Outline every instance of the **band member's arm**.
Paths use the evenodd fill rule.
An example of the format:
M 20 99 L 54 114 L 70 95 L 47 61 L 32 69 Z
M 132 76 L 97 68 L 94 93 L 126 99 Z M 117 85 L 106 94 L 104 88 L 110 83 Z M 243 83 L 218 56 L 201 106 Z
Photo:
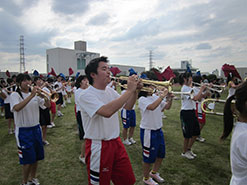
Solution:
M 204 85 L 202 85 L 198 94 L 194 96 L 192 100 L 196 101 L 200 100 L 203 96 L 203 91 L 205 90 L 206 86 Z
M 160 104 L 168 93 L 168 89 L 165 89 L 165 90 L 161 92 L 158 99 L 153 102 L 153 103 L 148 105 L 147 108 L 147 110 L 151 110 L 152 111 L 156 109 Z
M 33 87 L 31 94 L 25 99 L 21 102 L 13 106 L 13 111 L 14 109 L 17 113 L 18 112 L 24 108 L 30 101 L 32 98 L 36 96 L 37 91 L 37 87 L 35 87 L 37 86 Z
M 0 98 L 4 99 L 3 100 L 7 98 L 6 94 L 2 91 L 1 90 L 0 97 Z
M 110 117 L 116 112 L 127 102 L 130 97 L 132 97 L 136 90 L 137 85 L 138 81 L 136 81 L 136 79 L 133 74 L 132 76 L 130 76 L 128 80 L 128 84 L 126 92 L 118 98 L 109 103 L 105 105 L 104 105 L 98 109 L 96 113 L 104 117 L 108 118 Z M 132 106 L 133 108 L 133 105 Z
M 165 105 L 161 111 L 163 112 L 165 110 L 169 110 L 171 108 L 172 102 L 174 95 L 170 93 L 169 92 L 166 98 L 166 104 Z

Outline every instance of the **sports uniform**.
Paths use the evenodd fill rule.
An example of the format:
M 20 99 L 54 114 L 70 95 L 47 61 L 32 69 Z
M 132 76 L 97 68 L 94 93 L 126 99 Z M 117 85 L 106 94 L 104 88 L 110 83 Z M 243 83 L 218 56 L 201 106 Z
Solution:
M 120 96 L 116 91 L 111 88 L 107 87 L 103 90 L 97 89 L 90 85 L 87 89 L 82 92 L 79 98 L 79 105 L 81 109 L 82 119 L 84 129 L 85 133 L 84 137 L 86 140 L 86 160 L 88 175 L 88 180 L 89 184 L 110 184 L 110 180 L 112 180 L 114 184 L 120 184 L 124 185 L 129 184 L 134 184 L 135 180 L 134 174 L 126 151 L 122 142 L 119 136 L 120 131 L 119 124 L 118 112 L 114 113 L 111 117 L 107 118 L 100 115 L 96 113 L 101 107 L 116 99 Z

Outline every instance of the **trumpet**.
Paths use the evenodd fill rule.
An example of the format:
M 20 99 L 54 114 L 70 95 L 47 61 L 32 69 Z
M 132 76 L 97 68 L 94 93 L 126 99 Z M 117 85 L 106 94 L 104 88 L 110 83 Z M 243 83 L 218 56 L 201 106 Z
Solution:
M 194 97 L 194 91 L 192 90 L 188 92 L 183 92 L 171 91 L 170 93 L 174 94 L 175 95 L 186 95 L 190 96 L 191 99 L 195 98 Z
M 51 93 L 48 92 L 40 88 L 39 87 L 40 93 L 37 93 L 38 96 L 45 96 L 47 98 L 51 98 L 49 99 L 53 102 L 56 102 L 59 98 L 59 94 L 55 92 Z M 32 90 L 33 86 L 30 86 L 29 84 L 29 86 Z
M 204 84 L 205 85 L 206 85 L 208 89 L 213 91 L 216 92 L 220 93 L 220 95 L 223 91 L 223 89 L 219 90 L 208 86 L 210 85 L 208 84 Z M 192 83 L 201 87 L 203 84 L 202 84 L 196 82 L 192 82 Z M 224 86 L 220 86 L 221 88 Z
M 219 99 L 215 99 L 210 98 L 203 100 L 201 103 L 201 107 L 202 111 L 206 113 L 207 114 L 217 115 L 222 116 L 224 115 L 223 112 L 216 112 L 215 109 L 215 104 L 218 103 L 226 103 L 226 100 Z M 235 104 L 235 100 L 234 100 L 230 103 Z M 207 106 L 204 106 L 205 105 Z
M 158 81 L 150 80 L 142 79 L 143 84 L 146 84 L 156 86 L 162 86 L 167 87 L 172 86 L 173 82 L 172 80 L 166 81 Z M 110 77 L 116 80 L 126 80 L 127 82 L 128 78 L 127 76 L 122 76 L 118 77 Z

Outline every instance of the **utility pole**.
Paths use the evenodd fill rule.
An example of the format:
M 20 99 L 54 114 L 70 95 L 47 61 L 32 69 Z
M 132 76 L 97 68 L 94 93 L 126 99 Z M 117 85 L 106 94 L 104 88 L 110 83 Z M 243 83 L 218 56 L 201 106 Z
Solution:
M 152 50 L 150 50 L 149 53 L 149 65 L 150 71 L 153 67 L 153 59 L 152 61 L 153 57 Z
M 24 48 L 24 37 L 22 34 L 20 37 L 20 73 L 26 72 L 25 71 L 25 63 Z

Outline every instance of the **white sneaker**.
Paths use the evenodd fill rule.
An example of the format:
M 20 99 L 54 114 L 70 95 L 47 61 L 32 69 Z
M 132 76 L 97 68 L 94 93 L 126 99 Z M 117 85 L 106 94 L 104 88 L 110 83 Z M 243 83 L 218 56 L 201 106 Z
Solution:
M 189 151 L 186 152 L 181 154 L 181 156 L 191 160 L 192 159 L 194 159 L 194 156 L 191 155 Z
M 158 185 L 158 183 L 156 183 L 151 177 L 147 180 L 146 181 L 143 177 L 143 182 L 148 185 Z
M 1 115 L 3 117 L 6 115 L 2 112 Z
M 165 180 L 161 177 L 159 173 L 157 171 L 154 175 L 151 171 L 149 175 L 151 176 L 149 177 L 151 177 L 156 181 L 160 183 L 163 183 Z
M 49 142 L 46 140 L 44 140 L 43 143 L 44 147 L 46 145 L 49 145 Z
M 166 119 L 167 117 L 168 116 L 162 115 L 162 119 Z
M 188 150 L 187 152 L 189 152 L 191 156 L 196 157 L 198 156 L 194 153 L 193 152 L 192 150 Z
M 200 136 L 199 135 L 196 139 L 196 141 L 203 142 L 201 143 L 205 142 L 205 138 L 204 138 Z
M 39 180 L 37 178 L 33 178 L 32 180 L 27 182 L 27 185 L 40 185 Z
M 129 138 L 129 142 L 131 142 L 131 144 L 135 144 L 136 142 L 133 138 Z
M 9 128 L 8 134 L 13 134 L 13 131 L 10 129 Z
M 84 164 L 86 164 L 85 159 L 85 157 L 81 157 L 81 154 L 79 157 L 79 161 Z
M 127 145 L 127 146 L 132 144 L 131 141 L 130 143 L 128 139 L 127 139 L 123 141 L 123 144 Z

